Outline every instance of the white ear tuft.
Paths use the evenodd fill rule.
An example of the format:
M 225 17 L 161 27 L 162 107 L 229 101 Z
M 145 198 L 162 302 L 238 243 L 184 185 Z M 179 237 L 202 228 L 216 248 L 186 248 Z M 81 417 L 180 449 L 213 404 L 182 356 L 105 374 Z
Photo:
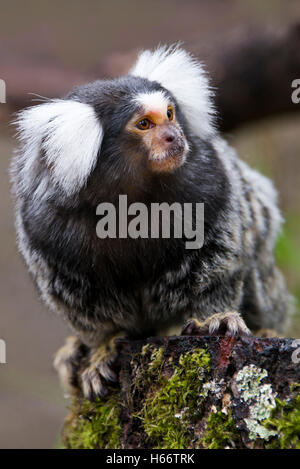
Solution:
M 152 81 L 156 81 L 172 93 L 178 102 L 189 123 L 190 127 L 198 136 L 207 137 L 214 133 L 213 116 L 215 112 L 212 102 L 212 93 L 210 88 L 208 79 L 202 65 L 188 53 L 177 46 L 168 47 L 164 46 L 152 51 L 146 50 L 141 53 L 136 63 L 129 73 L 133 75 L 142 77 Z
M 75 193 L 85 184 L 96 163 L 103 136 L 103 129 L 92 106 L 88 104 L 70 100 L 54 100 L 43 104 L 26 109 L 19 114 L 16 122 L 19 132 L 19 139 L 23 145 L 22 154 L 24 161 L 23 170 L 29 169 L 40 156 L 42 150 L 53 181 L 59 185 L 69 196 Z

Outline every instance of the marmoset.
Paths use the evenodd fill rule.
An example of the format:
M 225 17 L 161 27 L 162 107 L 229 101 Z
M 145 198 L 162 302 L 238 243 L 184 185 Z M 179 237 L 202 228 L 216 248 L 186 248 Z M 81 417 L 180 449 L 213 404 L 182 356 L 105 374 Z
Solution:
M 281 217 L 277 204 L 277 194 L 271 181 L 242 162 L 220 135 L 216 127 L 213 96 L 206 73 L 201 63 L 179 46 L 170 46 L 142 52 L 128 75 L 113 80 L 100 80 L 76 88 L 62 99 L 49 100 L 20 112 L 17 118 L 19 148 L 12 162 L 12 176 L 16 202 L 16 224 L 19 248 L 45 303 L 69 324 L 74 333 L 55 357 L 55 366 L 66 386 L 78 387 L 87 399 L 105 395 L 108 383 L 117 379 L 113 366 L 116 355 L 115 337 L 143 338 L 153 335 L 169 335 L 182 328 L 184 334 L 243 335 L 262 328 L 282 330 L 291 302 L 283 278 L 274 261 L 274 245 L 281 223 Z M 200 249 L 186 249 L 185 237 L 126 237 L 116 236 L 99 238 L 95 230 L 99 219 L 97 208 L 100 203 L 114 204 L 118 213 L 119 195 L 126 195 L 128 204 L 141 203 L 148 207 L 153 203 L 168 204 L 204 203 L 204 242 Z M 84 357 L 84 367 L 73 366 Z

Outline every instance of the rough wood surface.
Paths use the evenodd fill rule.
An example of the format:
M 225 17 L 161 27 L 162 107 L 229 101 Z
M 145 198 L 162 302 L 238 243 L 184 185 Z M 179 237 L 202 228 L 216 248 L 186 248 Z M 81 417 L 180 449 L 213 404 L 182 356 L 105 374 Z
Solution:
M 64 444 L 71 448 L 162 448 L 174 449 L 197 448 L 300 448 L 300 369 L 298 344 L 291 339 L 263 338 L 187 337 L 152 338 L 144 341 L 120 342 L 120 389 L 114 388 L 107 399 L 91 404 L 77 399 L 73 404 L 63 432 Z

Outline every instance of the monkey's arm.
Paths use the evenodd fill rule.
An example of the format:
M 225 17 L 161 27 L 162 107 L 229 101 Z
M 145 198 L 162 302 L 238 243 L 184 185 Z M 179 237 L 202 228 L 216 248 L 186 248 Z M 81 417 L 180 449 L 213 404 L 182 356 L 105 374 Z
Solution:
M 228 255 L 227 260 L 223 259 L 221 264 L 213 263 L 209 264 L 206 259 L 204 263 L 200 262 L 197 271 L 192 268 L 185 280 L 181 282 L 181 287 L 174 283 L 171 288 L 170 283 L 168 286 L 168 295 L 177 298 L 179 305 L 186 301 L 188 305 L 181 322 L 170 320 L 169 324 L 165 327 L 157 329 L 157 335 L 172 335 L 180 333 L 184 324 L 184 334 L 195 334 L 197 329 L 202 323 L 207 334 L 235 334 L 240 335 L 249 334 L 249 331 L 242 317 L 243 313 L 241 306 L 243 296 L 244 280 L 243 271 L 239 268 L 238 261 L 236 270 L 233 267 Z M 193 281 L 193 287 L 188 283 L 188 294 L 185 298 L 184 294 L 187 283 Z M 190 318 L 194 319 L 192 327 Z M 162 297 L 162 308 L 164 306 Z
M 244 282 L 241 274 L 236 273 L 236 276 L 230 276 L 226 279 L 221 278 L 215 282 L 211 282 L 199 295 L 199 300 L 198 309 L 191 316 L 184 325 L 182 330 L 182 334 L 187 335 L 224 335 L 228 336 L 241 335 L 249 335 L 250 332 L 242 316 L 243 313 L 240 308 L 241 301 L 243 293 L 243 288 Z

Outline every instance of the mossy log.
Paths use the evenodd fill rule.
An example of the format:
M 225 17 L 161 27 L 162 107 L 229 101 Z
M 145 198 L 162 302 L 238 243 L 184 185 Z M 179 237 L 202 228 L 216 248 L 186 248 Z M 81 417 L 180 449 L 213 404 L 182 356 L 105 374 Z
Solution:
M 164 449 L 273 448 L 300 448 L 300 375 L 299 350 L 296 342 L 291 339 L 265 338 L 187 337 L 152 338 L 145 341 L 124 341 L 119 344 L 119 375 L 120 387 L 112 388 L 107 398 L 91 403 L 78 398 L 72 404 L 63 429 L 63 441 L 66 448 L 99 448 L 114 449 L 159 448 Z

